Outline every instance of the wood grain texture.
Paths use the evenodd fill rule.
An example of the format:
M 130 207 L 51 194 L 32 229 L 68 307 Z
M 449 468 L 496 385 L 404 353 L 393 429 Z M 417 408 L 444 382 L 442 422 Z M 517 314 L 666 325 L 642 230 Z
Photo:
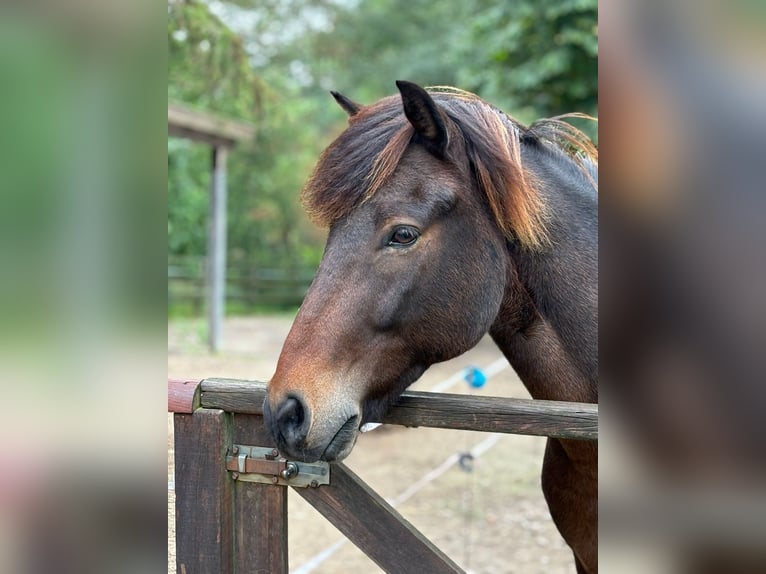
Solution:
M 413 391 L 404 393 L 381 419 L 367 422 L 380 422 L 414 427 L 418 426 L 542 436 L 584 440 L 598 440 L 598 405 L 593 404 L 523 399 L 420 392 Z M 266 382 L 227 379 L 207 379 L 202 382 L 201 399 L 203 406 L 219 408 L 233 412 L 262 414 L 264 400 L 266 396 Z
M 288 552 L 287 487 L 237 481 L 234 488 L 235 510 L 235 522 L 234 526 L 236 543 L 235 567 L 237 573 L 288 574 Z M 239 415 L 233 417 L 233 443 L 263 446 L 272 446 L 272 440 L 263 425 L 262 417 L 253 415 Z
M 419 393 L 413 392 L 406 394 L 383 418 L 383 423 L 410 426 L 419 426 L 543 436 L 560 438 L 598 440 L 598 405 L 552 401 L 471 396 L 450 394 Z
M 200 407 L 200 381 L 193 381 L 172 379 L 168 379 L 168 412 L 179 413 L 193 413 L 195 409 Z
M 175 455 L 176 529 L 176 563 L 178 572 L 186 574 L 228 573 L 233 571 L 233 528 L 232 481 L 229 477 L 224 464 L 226 449 L 231 442 L 230 431 L 230 416 L 221 410 L 201 408 L 190 414 L 174 414 Z
M 331 475 L 331 484 L 313 489 L 296 488 L 295 490 L 379 566 L 388 573 L 409 574 L 464 572 L 461 568 L 429 541 L 381 497 L 344 465 L 340 463 L 332 466 Z

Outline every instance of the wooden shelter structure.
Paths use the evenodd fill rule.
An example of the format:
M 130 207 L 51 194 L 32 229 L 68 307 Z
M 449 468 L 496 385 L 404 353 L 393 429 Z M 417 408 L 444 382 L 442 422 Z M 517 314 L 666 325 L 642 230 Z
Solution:
M 222 342 L 225 305 L 226 267 L 226 239 L 227 173 L 226 165 L 228 153 L 238 142 L 252 139 L 255 131 L 251 124 L 226 118 L 206 112 L 202 112 L 179 103 L 168 102 L 168 136 L 184 138 L 208 144 L 212 149 L 212 168 L 210 206 L 208 218 L 208 252 L 206 274 L 206 284 L 209 330 L 209 346 L 214 352 L 219 350 Z

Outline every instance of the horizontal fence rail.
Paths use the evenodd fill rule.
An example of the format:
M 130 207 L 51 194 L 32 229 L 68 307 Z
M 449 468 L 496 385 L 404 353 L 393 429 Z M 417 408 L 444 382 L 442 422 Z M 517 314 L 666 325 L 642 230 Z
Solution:
M 380 420 L 365 421 L 416 427 L 444 428 L 541 436 L 567 439 L 598 440 L 598 405 L 594 404 L 452 394 L 410 391 L 404 393 Z M 206 408 L 221 409 L 229 412 L 261 415 L 266 394 L 266 382 L 211 378 L 201 382 L 201 405 Z

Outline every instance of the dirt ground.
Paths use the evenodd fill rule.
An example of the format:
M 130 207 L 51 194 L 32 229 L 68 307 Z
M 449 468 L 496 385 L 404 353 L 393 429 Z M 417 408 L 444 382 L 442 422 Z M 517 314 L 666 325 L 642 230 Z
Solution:
M 493 573 L 554 574 L 575 572 L 571 554 L 553 526 L 540 489 L 540 470 L 545 438 L 498 434 L 498 441 L 475 462 L 473 473 L 454 465 L 396 509 L 469 573 Z M 169 351 L 168 365 L 169 377 L 197 379 L 216 377 L 268 380 L 272 375 L 281 346 L 291 325 L 291 316 L 228 318 L 225 325 L 224 351 L 212 356 L 204 347 L 204 322 L 197 320 L 174 320 L 168 326 Z M 411 429 L 389 426 L 362 435 L 346 463 L 377 492 L 391 500 L 457 452 L 467 451 L 488 438 L 489 434 L 436 429 Z M 338 531 L 291 490 L 289 497 L 289 561 L 293 573 L 340 574 L 350 572 L 374 573 L 382 571 L 360 551 Z M 502 356 L 489 338 L 484 338 L 477 347 L 457 359 L 431 367 L 411 389 L 428 390 L 468 366 L 486 367 Z M 448 392 L 529 398 L 511 367 L 505 367 L 481 389 L 473 389 L 462 380 Z M 172 419 L 168 417 L 168 574 L 175 573 L 174 481 Z M 305 566 L 309 560 L 335 544 L 341 544 L 332 555 L 312 569 Z

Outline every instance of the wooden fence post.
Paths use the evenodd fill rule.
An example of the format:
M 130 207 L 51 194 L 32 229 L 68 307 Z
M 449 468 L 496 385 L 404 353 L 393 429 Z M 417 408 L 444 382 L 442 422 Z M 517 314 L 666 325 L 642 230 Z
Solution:
M 224 574 L 233 572 L 233 557 L 234 551 L 233 528 L 232 481 L 225 468 L 224 462 L 227 449 L 231 442 L 231 416 L 221 410 L 201 408 L 190 414 L 174 413 L 175 455 L 176 530 L 177 574 L 198 574 L 219 573 Z
M 239 574 L 288 574 L 287 505 L 287 487 L 241 481 L 237 481 L 235 489 L 235 506 L 234 527 L 236 544 L 235 571 Z M 235 414 L 233 422 L 233 444 L 243 444 L 255 446 L 273 446 L 273 441 L 263 425 L 262 416 Z

